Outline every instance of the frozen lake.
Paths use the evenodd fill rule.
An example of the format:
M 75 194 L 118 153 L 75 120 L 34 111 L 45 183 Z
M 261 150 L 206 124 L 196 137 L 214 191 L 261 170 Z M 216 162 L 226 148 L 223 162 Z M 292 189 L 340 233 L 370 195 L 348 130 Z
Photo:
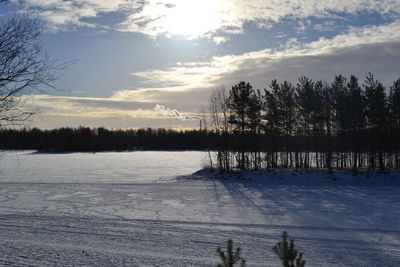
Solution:
M 221 179 L 208 172 L 196 172 L 208 156 L 203 152 L 149 152 L 46 154 L 23 151 L 2 153 L 0 163 L 0 265 L 27 266 L 213 266 L 217 263 L 216 247 L 224 247 L 229 237 L 241 246 L 248 266 L 281 266 L 270 248 L 279 240 L 280 231 L 285 230 L 296 240 L 296 246 L 304 255 L 308 266 L 400 266 L 400 174 L 396 173 L 368 178 L 364 175 L 354 178 L 344 173 L 335 173 L 335 179 L 327 179 L 323 172 L 296 174 L 290 171 L 275 174 L 260 172 L 245 174 L 242 180 L 232 177 Z
M 0 180 L 4 182 L 18 182 L 73 183 L 132 183 L 156 181 L 179 175 L 190 174 L 200 169 L 207 158 L 206 152 L 192 151 L 167 152 L 159 151 L 119 152 L 87 153 L 39 153 L 32 151 L 8 151 L 4 152 L 0 152 Z

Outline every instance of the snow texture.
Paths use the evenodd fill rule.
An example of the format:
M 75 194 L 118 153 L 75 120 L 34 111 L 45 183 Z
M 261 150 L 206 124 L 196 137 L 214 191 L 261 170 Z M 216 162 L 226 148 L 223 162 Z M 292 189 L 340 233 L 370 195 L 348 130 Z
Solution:
M 242 254 L 249 266 L 280 266 L 271 248 L 280 238 L 280 232 L 286 230 L 306 259 L 306 266 L 400 266 L 400 173 L 392 173 L 384 175 L 363 173 L 354 178 L 348 173 L 337 173 L 328 177 L 323 171 L 296 173 L 292 171 L 274 172 L 255 172 L 238 175 L 221 176 L 206 170 L 196 171 L 201 168 L 201 163 L 207 155 L 202 152 L 147 152 L 48 154 L 8 151 L 1 154 L 0 211 L 0 265 L 26 266 L 214 266 L 218 261 L 215 248 L 224 247 L 230 238 L 243 249 Z

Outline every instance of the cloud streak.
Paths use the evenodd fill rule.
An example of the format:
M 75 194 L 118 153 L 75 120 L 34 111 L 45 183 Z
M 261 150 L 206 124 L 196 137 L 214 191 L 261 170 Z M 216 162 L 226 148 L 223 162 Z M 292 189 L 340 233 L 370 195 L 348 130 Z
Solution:
M 26 99 L 38 106 L 40 113 L 33 119 L 32 126 L 44 128 L 65 127 L 65 126 L 76 127 L 82 125 L 94 127 L 104 126 L 110 128 L 129 128 L 156 127 L 175 128 L 180 129 L 197 127 L 197 123 L 190 121 L 195 121 L 200 119 L 200 117 L 185 114 L 158 104 L 141 102 L 119 100 L 112 97 L 106 98 L 84 97 L 72 97 L 44 95 L 32 95 Z

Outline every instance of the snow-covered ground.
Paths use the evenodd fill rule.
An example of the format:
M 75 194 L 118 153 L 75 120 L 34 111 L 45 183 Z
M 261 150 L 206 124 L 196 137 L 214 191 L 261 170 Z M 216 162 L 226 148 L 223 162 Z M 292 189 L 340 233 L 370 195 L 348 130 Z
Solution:
M 247 173 L 240 179 L 234 176 L 221 178 L 207 171 L 196 172 L 207 156 L 204 152 L 149 152 L 44 154 L 25 152 L 3 152 L 0 157 L 0 265 L 36 266 L 213 266 L 218 261 L 215 251 L 218 246 L 225 247 L 226 241 L 230 238 L 243 249 L 243 257 L 247 259 L 248 266 L 280 266 L 271 248 L 279 240 L 280 232 L 286 230 L 306 259 L 306 266 L 400 266 L 400 174 L 374 175 L 367 179 L 364 173 L 355 178 L 343 173 L 338 173 L 333 177 L 327 177 L 323 172 L 296 174 L 290 171 L 281 173 Z

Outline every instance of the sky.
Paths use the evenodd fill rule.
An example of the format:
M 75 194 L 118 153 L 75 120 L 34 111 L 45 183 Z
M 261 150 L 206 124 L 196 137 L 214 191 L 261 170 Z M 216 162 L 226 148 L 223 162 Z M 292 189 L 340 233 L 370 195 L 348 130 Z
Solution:
M 286 80 L 296 84 L 298 77 L 305 75 L 313 79 L 331 82 L 336 74 L 355 75 L 362 81 L 367 73 L 371 72 L 388 88 L 400 75 L 400 0 L 270 0 L 136 0 L 10 0 L 0 4 L 0 21 L 16 15 L 33 17 L 42 21 L 43 31 L 41 38 L 45 51 L 53 58 L 68 62 L 74 62 L 55 83 L 57 90 L 47 89 L 43 92 L 33 92 L 30 99 L 40 108 L 40 112 L 30 123 L 31 127 L 48 128 L 88 126 L 93 127 L 122 128 L 160 127 L 183 128 L 196 128 L 199 124 L 197 117 L 203 108 L 206 112 L 211 92 L 222 87 L 228 88 L 241 81 L 250 82 L 254 88 L 264 90 L 272 79 Z

